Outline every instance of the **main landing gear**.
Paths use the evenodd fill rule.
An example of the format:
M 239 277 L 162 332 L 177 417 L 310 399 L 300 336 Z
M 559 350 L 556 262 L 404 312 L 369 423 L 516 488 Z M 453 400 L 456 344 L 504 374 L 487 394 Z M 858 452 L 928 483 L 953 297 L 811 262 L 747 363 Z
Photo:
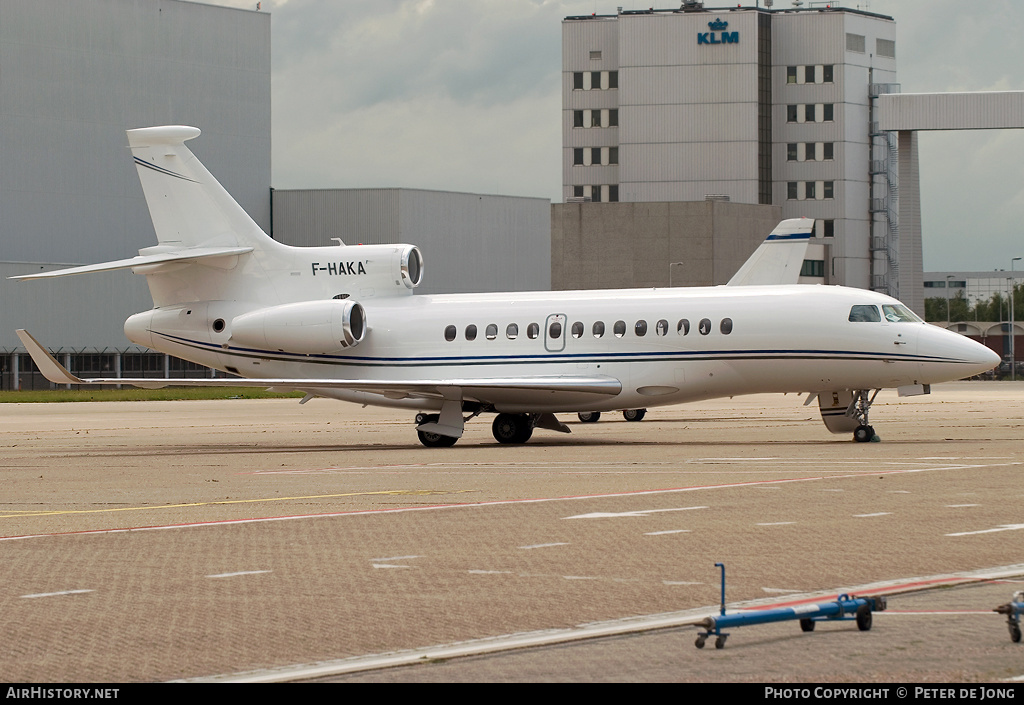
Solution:
M 424 431 L 417 429 L 417 436 L 422 445 L 426 447 L 451 447 L 457 442 L 458 438 L 428 431 Z M 436 414 L 418 414 L 415 422 L 419 425 L 426 423 L 436 423 L 440 416 Z
M 627 409 L 622 411 L 623 416 L 626 421 L 637 422 L 642 421 L 648 411 L 644 408 L 640 409 Z M 595 423 L 601 418 L 601 412 L 579 412 L 577 415 L 580 421 L 584 423 Z
M 859 424 L 852 434 L 855 442 L 871 442 L 877 438 L 873 427 L 868 424 L 868 413 L 871 405 L 880 390 L 876 389 L 869 394 L 869 390 L 857 390 L 853 392 L 853 400 L 847 412 L 848 416 L 857 420 Z

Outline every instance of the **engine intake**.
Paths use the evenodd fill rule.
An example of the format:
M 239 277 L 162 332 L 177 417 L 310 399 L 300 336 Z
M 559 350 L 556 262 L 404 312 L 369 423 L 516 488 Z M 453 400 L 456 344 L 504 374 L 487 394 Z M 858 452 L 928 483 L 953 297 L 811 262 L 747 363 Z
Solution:
M 239 345 L 285 352 L 293 352 L 305 354 L 329 354 L 355 346 L 364 339 L 367 331 L 364 308 L 354 300 L 330 300 L 301 302 L 270 307 L 239 315 L 232 320 L 229 330 L 232 342 Z

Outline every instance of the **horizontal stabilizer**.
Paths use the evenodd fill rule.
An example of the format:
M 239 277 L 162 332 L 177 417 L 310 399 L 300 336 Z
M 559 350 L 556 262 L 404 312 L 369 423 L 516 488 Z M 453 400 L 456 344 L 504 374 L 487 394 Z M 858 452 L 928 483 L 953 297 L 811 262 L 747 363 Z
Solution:
M 554 392 L 569 392 L 586 395 L 613 396 L 621 392 L 622 386 L 618 379 L 605 376 L 548 376 L 501 378 L 470 378 L 405 380 L 282 378 L 265 379 L 223 378 L 183 379 L 173 378 L 96 378 L 82 379 L 70 373 L 37 341 L 27 331 L 18 329 L 17 333 L 38 368 L 49 381 L 59 384 L 92 385 L 129 385 L 144 388 L 163 388 L 168 386 L 199 387 L 275 388 L 282 390 L 342 389 L 385 395 L 393 400 L 406 397 L 448 399 L 487 399 L 507 396 L 511 393 L 539 393 L 546 396 Z
M 127 269 L 145 268 L 147 273 L 151 273 L 162 265 L 177 263 L 189 263 L 211 258 L 235 256 L 252 252 L 254 247 L 227 247 L 221 248 L 202 247 L 182 249 L 158 254 L 140 255 L 132 258 L 69 268 L 35 274 L 9 277 L 14 280 L 31 280 Z
M 798 218 L 783 220 L 729 281 L 728 286 L 773 285 L 797 284 L 814 227 L 814 219 Z

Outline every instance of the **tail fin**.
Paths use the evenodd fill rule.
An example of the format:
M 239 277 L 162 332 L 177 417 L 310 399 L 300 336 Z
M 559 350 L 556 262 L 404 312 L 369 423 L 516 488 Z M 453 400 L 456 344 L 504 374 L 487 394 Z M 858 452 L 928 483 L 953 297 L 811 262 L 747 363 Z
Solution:
M 256 246 L 272 241 L 237 203 L 183 143 L 200 135 L 199 128 L 184 126 L 160 126 L 129 130 L 127 134 L 154 227 L 161 249 Z
M 781 221 L 767 238 L 729 281 L 726 285 L 733 286 L 791 284 L 797 283 L 810 240 L 813 235 L 814 220 L 807 218 L 798 218 Z

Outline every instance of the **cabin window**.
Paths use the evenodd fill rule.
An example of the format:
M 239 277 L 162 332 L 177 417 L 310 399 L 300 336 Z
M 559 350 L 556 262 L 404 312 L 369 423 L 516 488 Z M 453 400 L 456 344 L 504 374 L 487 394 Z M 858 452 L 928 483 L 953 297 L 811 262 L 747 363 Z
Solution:
M 476 339 L 477 333 L 477 325 L 471 324 L 466 327 L 465 333 L 466 341 L 472 341 Z
M 887 321 L 892 322 L 922 322 L 918 316 L 901 304 L 882 304 L 882 310 L 883 314 Z
M 620 338 L 624 336 L 626 329 L 626 325 L 624 321 L 620 320 L 616 321 L 613 327 L 613 332 L 616 337 Z
M 638 320 L 635 324 L 634 330 L 637 337 L 641 337 L 645 336 L 647 332 L 648 326 L 647 322 L 644 320 Z
M 514 323 L 509 323 L 506 329 L 506 337 L 510 340 L 515 340 L 518 336 L 518 325 Z
M 538 338 L 539 334 L 539 323 L 530 323 L 527 328 L 527 335 L 529 339 L 534 339 Z
M 571 329 L 571 334 L 573 338 L 580 338 L 583 336 L 585 328 L 582 322 L 574 322 Z
M 600 338 L 604 336 L 605 330 L 605 325 L 602 321 L 598 321 L 593 324 L 592 331 L 595 338 Z
M 733 329 L 733 322 L 731 318 L 726 318 L 721 321 L 720 326 L 720 332 L 725 335 L 727 335 L 731 333 Z
M 879 322 L 881 319 L 877 307 L 873 305 L 854 305 L 851 309 L 848 320 L 852 322 Z
M 557 321 L 553 321 L 549 326 L 548 333 L 549 339 L 556 340 L 560 338 L 562 333 L 562 324 Z
M 699 322 L 698 329 L 701 335 L 708 335 L 711 330 L 711 322 L 708 318 L 704 318 Z
M 663 336 L 667 335 L 668 329 L 668 321 L 663 319 L 657 322 L 656 327 L 656 334 L 659 336 Z
M 677 333 L 682 336 L 684 336 L 688 334 L 690 327 L 690 323 L 688 319 L 680 319 L 677 325 Z
M 486 326 L 485 336 L 487 340 L 496 340 L 498 333 L 498 328 L 496 324 L 488 324 L 487 328 Z
M 445 328 L 444 334 L 445 340 L 449 342 L 453 341 L 456 337 L 457 333 L 457 329 L 454 325 L 450 325 Z

